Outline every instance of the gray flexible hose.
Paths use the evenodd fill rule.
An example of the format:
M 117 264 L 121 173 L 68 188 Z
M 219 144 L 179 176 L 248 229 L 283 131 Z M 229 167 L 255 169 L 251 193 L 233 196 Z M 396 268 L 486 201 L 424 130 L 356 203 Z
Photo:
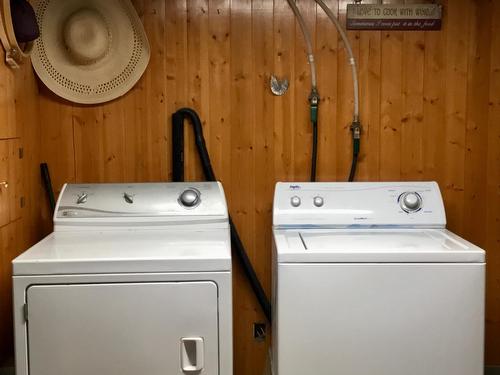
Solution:
M 358 123 L 359 119 L 359 88 L 357 67 L 355 58 L 353 52 L 352 47 L 347 36 L 346 32 L 340 23 L 338 19 L 333 13 L 327 5 L 321 0 L 315 0 L 325 12 L 330 19 L 336 27 L 342 39 L 348 54 L 349 62 L 351 66 L 352 70 L 352 75 L 354 92 L 354 110 L 353 121 Z
M 315 58 L 314 59 L 312 40 L 311 36 L 307 28 L 304 20 L 294 0 L 287 0 L 299 24 L 306 43 L 307 58 L 310 66 L 311 74 L 311 82 L 312 90 L 316 91 L 317 87 L 317 78 Z

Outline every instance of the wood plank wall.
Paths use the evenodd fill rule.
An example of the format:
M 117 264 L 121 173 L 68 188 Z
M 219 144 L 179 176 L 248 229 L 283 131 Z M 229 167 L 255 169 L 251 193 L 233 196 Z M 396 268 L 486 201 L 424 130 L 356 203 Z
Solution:
M 199 111 L 216 173 L 225 186 L 231 212 L 257 272 L 269 293 L 271 277 L 271 220 L 273 184 L 281 180 L 307 180 L 309 173 L 311 130 L 308 119 L 309 72 L 300 31 L 285 0 L 134 0 L 136 7 L 145 25 L 152 48 L 151 63 L 140 83 L 123 98 L 104 105 L 87 107 L 66 103 L 41 87 L 40 104 L 42 159 L 49 162 L 56 190 L 65 182 L 144 181 L 165 181 L 171 178 L 171 138 L 170 115 L 178 108 L 189 105 Z M 440 32 L 349 32 L 360 67 L 361 117 L 364 126 L 358 180 L 437 180 L 444 195 L 450 229 L 488 250 L 487 339 L 487 363 L 500 365 L 500 23 L 500 2 L 492 0 L 444 0 L 444 29 Z M 348 126 L 351 119 L 352 95 L 350 72 L 344 49 L 328 19 L 312 0 L 296 0 L 314 37 L 318 66 L 320 95 L 319 181 L 343 181 L 347 177 L 351 154 L 351 142 Z M 252 339 L 252 323 L 265 320 L 236 261 L 234 291 L 235 375 L 261 374 L 269 340 L 259 344 Z M 187 140 L 187 179 L 203 179 L 190 131 Z M 273 97 L 267 87 L 271 73 L 290 79 L 290 91 L 283 97 Z M 327 0 L 328 4 L 343 17 L 347 0 Z
M 40 139 L 38 87 L 29 61 L 18 70 L 12 70 L 3 64 L 4 58 L 3 49 L 0 50 L 0 182 L 7 182 L 8 186 L 3 185 L 0 189 L 0 368 L 4 360 L 12 356 L 13 335 L 11 285 L 11 260 L 42 237 L 41 204 L 43 200 L 43 190 L 39 180 Z

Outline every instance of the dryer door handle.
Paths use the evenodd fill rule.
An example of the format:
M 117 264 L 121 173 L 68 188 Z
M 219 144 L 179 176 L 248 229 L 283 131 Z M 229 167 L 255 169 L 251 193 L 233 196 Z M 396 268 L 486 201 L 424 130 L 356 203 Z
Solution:
M 194 373 L 201 372 L 204 367 L 204 341 L 202 337 L 187 337 L 185 338 L 181 338 L 181 368 L 184 373 Z

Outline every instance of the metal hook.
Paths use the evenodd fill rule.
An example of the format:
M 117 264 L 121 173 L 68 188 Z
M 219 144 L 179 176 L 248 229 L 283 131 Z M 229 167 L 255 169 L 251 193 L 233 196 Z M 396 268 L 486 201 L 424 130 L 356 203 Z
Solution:
M 277 96 L 281 96 L 285 94 L 287 92 L 289 85 L 289 83 L 287 79 L 279 80 L 276 76 L 272 75 L 271 74 L 270 81 L 270 87 L 273 94 Z

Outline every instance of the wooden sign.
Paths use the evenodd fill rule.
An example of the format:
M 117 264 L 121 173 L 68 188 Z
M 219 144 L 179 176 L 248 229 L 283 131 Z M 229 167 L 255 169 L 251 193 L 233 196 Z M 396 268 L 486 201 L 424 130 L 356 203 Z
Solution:
M 437 4 L 379 4 L 347 4 L 347 29 L 354 30 L 440 30 L 442 23 L 442 6 Z

